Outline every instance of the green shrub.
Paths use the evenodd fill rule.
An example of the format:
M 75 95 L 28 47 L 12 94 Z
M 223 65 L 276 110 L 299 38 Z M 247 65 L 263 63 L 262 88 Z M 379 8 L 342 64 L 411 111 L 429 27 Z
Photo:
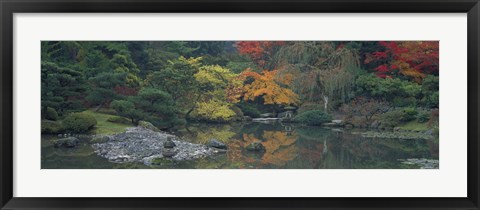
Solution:
M 41 133 L 44 134 L 55 134 L 62 133 L 63 131 L 62 125 L 61 123 L 56 121 L 42 120 L 41 123 Z
M 380 117 L 380 122 L 383 127 L 388 127 L 392 128 L 398 126 L 402 122 L 401 120 L 403 116 L 403 111 L 401 110 L 394 110 L 382 114 Z
M 437 92 L 430 92 L 427 94 L 425 94 L 424 98 L 422 98 L 421 102 L 428 107 L 434 108 L 439 107 L 439 91 L 435 91 Z
M 249 105 L 241 105 L 240 108 L 243 113 L 244 116 L 249 116 L 253 118 L 257 118 L 260 117 L 261 112 L 253 106 Z
M 418 113 L 416 109 L 414 108 L 404 108 L 403 111 L 403 115 L 401 121 L 406 122 L 411 121 L 415 119 L 416 119 L 416 117 Z
M 65 117 L 65 118 L 62 123 L 63 124 L 63 128 L 67 131 L 75 133 L 84 133 L 88 131 L 94 127 L 97 123 L 96 119 L 91 115 L 84 113 L 72 113 Z
M 116 115 L 119 114 L 115 111 L 117 110 L 112 109 L 101 109 L 97 111 L 99 113 L 111 115 Z
M 106 120 L 109 122 L 123 124 L 130 124 L 131 122 L 131 121 L 123 117 L 117 116 L 113 116 L 115 117 L 111 117 Z
M 55 109 L 51 108 L 52 107 L 47 107 L 45 115 L 45 119 L 49 120 L 53 120 L 54 121 L 58 120 L 58 114 Z
M 414 108 L 405 108 L 401 109 L 398 109 L 391 111 L 385 113 L 380 116 L 380 120 L 381 124 L 385 127 L 395 127 L 401 124 L 402 123 L 408 122 L 416 119 L 418 113 L 416 109 Z
M 324 105 L 322 104 L 309 103 L 305 103 L 303 104 L 298 108 L 297 112 L 300 113 L 301 113 L 312 110 L 324 110 Z
M 430 119 L 430 112 L 426 111 L 420 111 L 417 115 L 417 122 L 422 123 L 428 122 Z
M 415 106 L 415 104 L 417 100 L 413 97 L 394 97 L 392 101 L 392 105 L 395 107 L 402 107 Z
M 429 75 L 423 79 L 422 84 L 422 89 L 423 97 L 421 101 L 424 105 L 433 108 L 438 108 L 439 104 L 439 76 L 431 75 Z
M 302 113 L 295 116 L 294 121 L 297 122 L 309 125 L 320 125 L 323 123 L 331 122 L 332 118 L 332 117 L 323 111 L 321 110 L 309 110 L 311 111 L 306 111 Z

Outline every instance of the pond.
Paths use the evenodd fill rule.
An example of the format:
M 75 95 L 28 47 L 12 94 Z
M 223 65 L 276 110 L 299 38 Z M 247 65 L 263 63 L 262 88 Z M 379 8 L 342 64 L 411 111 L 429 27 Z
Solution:
M 360 135 L 363 131 L 303 126 L 276 122 L 276 123 L 204 124 L 192 124 L 173 133 L 186 141 L 205 144 L 211 139 L 216 139 L 228 145 L 228 152 L 201 159 L 177 162 L 166 160 L 155 165 L 149 166 L 139 163 L 113 163 L 95 154 L 87 139 L 83 139 L 82 144 L 75 148 L 54 148 L 50 141 L 57 136 L 42 135 L 42 169 L 149 169 L 153 168 L 196 169 L 401 169 L 438 168 L 439 149 L 438 140 L 434 139 L 425 139 L 407 140 L 388 138 L 367 138 Z M 248 151 L 244 148 L 249 144 L 257 141 L 261 141 L 265 148 L 265 152 L 256 152 Z

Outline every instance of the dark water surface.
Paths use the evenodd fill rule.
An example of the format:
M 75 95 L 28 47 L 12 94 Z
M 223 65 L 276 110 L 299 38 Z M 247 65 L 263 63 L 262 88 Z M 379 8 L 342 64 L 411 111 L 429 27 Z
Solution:
M 229 149 L 227 153 L 192 161 L 173 162 L 168 160 L 153 166 L 147 166 L 140 163 L 112 163 L 101 157 L 96 155 L 88 142 L 88 139 L 84 139 L 79 147 L 71 149 L 55 149 L 50 141 L 57 136 L 42 136 L 42 155 L 41 160 L 43 169 L 75 169 L 79 168 L 89 169 L 176 168 L 192 169 L 190 168 L 207 169 L 223 168 L 230 169 L 248 169 L 252 168 L 265 169 L 389 169 L 422 168 L 426 166 L 418 162 L 437 162 L 439 155 L 439 149 L 438 140 L 408 140 L 377 138 L 365 138 L 360 135 L 360 131 L 320 128 L 278 123 L 269 124 L 259 123 L 252 123 L 248 124 L 214 125 L 201 124 L 191 125 L 176 132 L 175 134 L 188 141 L 195 143 L 206 143 L 210 139 L 214 138 L 227 144 Z M 261 141 L 267 150 L 263 153 L 246 151 L 244 147 L 254 141 Z

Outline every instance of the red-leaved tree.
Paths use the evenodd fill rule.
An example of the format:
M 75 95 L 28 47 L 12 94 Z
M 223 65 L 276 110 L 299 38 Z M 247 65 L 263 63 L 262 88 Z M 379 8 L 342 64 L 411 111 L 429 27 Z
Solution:
M 415 81 L 420 82 L 428 74 L 438 74 L 439 68 L 439 41 L 392 41 L 388 42 L 380 40 L 379 45 L 383 47 L 384 51 L 377 51 L 369 54 L 368 53 L 364 62 L 367 64 L 373 62 L 381 63 L 375 68 L 377 76 L 384 78 L 394 77 L 398 75 L 403 75 L 412 79 Z
M 239 53 L 240 54 L 247 55 L 258 65 L 260 69 L 272 69 L 276 67 L 273 56 L 278 47 L 287 44 L 283 41 L 240 41 L 236 43 L 236 47 Z

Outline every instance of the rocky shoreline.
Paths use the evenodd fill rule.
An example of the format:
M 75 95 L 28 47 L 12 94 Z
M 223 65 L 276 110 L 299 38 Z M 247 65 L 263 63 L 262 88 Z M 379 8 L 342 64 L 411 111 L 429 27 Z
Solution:
M 140 162 L 146 165 L 154 164 L 155 161 L 162 158 L 176 161 L 189 160 L 207 157 L 224 151 L 215 147 L 211 147 L 201 144 L 195 144 L 180 139 L 176 136 L 167 133 L 155 131 L 140 126 L 129 128 L 123 133 L 108 135 L 96 136 L 91 140 L 96 143 L 92 144 L 95 153 L 100 156 L 108 159 L 109 161 L 117 163 L 136 162 Z M 174 142 L 175 146 L 173 149 L 174 155 L 170 157 L 166 157 L 161 153 L 164 149 L 164 145 L 168 138 L 169 139 Z
M 400 160 L 402 164 L 413 165 L 419 166 L 421 170 L 422 169 L 438 169 L 439 167 L 439 160 L 422 158 L 410 158 L 408 159 L 398 159 L 399 162 Z
M 414 140 L 419 140 L 417 139 L 428 140 L 434 138 L 434 134 L 433 131 L 428 130 L 430 131 L 423 132 L 409 131 L 384 131 L 378 132 L 380 131 L 368 131 L 360 133 L 359 133 L 362 137 L 367 138 L 391 138 L 395 139 Z

